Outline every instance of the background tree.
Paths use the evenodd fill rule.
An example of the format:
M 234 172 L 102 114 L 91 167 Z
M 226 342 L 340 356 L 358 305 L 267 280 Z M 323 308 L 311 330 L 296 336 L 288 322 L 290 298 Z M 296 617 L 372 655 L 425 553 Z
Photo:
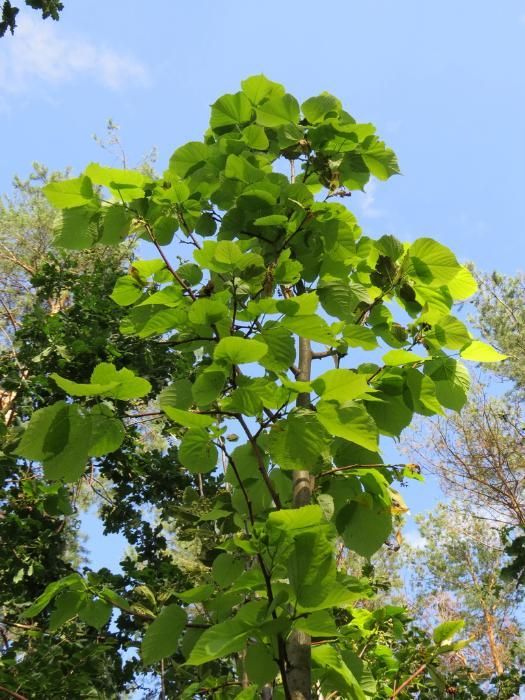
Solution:
M 415 517 L 423 541 L 419 547 L 404 546 L 403 556 L 410 572 L 409 596 L 413 601 L 411 607 L 419 624 L 426 623 L 430 629 L 438 622 L 460 618 L 465 620 L 465 633 L 474 638 L 474 642 L 456 654 L 449 655 L 444 663 L 456 667 L 466 666 L 478 682 L 486 681 L 522 664 L 524 648 L 518 609 L 523 597 L 512 582 L 506 584 L 501 581 L 500 572 L 506 561 L 498 528 L 490 526 L 488 522 L 459 510 L 457 503 L 439 504 L 433 512 Z

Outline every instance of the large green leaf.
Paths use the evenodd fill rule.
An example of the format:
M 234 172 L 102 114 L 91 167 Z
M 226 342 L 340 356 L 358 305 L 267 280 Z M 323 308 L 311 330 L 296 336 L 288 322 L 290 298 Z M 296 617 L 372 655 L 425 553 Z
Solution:
M 460 354 L 463 359 L 481 362 L 499 362 L 508 358 L 508 355 L 501 353 L 488 344 L 482 341 L 474 340 L 469 343 L 461 352 Z
M 213 104 L 211 109 L 210 126 L 214 130 L 219 130 L 224 127 L 234 126 L 251 121 L 253 111 L 252 106 L 249 100 L 243 92 L 238 92 L 234 94 L 226 94 L 221 97 Z
M 141 645 L 141 656 L 144 664 L 150 665 L 174 654 L 177 649 L 179 638 L 186 624 L 187 619 L 187 615 L 184 609 L 175 604 L 171 604 L 162 610 L 155 620 L 148 626 Z
M 217 345 L 214 352 L 214 357 L 216 361 L 229 363 L 234 365 L 255 362 L 259 360 L 266 354 L 268 349 L 265 343 L 258 340 L 247 339 L 234 336 L 222 338 Z
M 337 402 L 321 400 L 317 407 L 317 415 L 319 420 L 329 433 L 355 443 L 372 451 L 376 451 L 378 443 L 378 434 L 376 425 L 362 405 L 356 403 L 352 403 L 341 407 Z
M 315 412 L 304 409 L 296 409 L 289 414 L 287 418 L 274 424 L 269 435 L 269 448 L 273 463 L 284 469 L 295 469 L 313 471 L 329 445 L 329 436 L 318 420 Z
M 321 375 L 312 382 L 312 385 L 317 394 L 322 397 L 325 401 L 337 401 L 342 404 L 364 396 L 374 391 L 368 384 L 366 375 L 362 374 L 358 374 L 348 369 L 333 369 L 326 372 Z
M 321 95 L 307 99 L 301 106 L 301 111 L 309 122 L 313 124 L 323 121 L 328 114 L 332 113 L 333 116 L 338 115 L 342 108 L 342 105 L 339 99 L 324 91 Z
M 296 99 L 290 94 L 284 94 L 286 95 L 274 97 L 261 104 L 257 109 L 257 123 L 263 126 L 273 128 L 292 123 L 296 124 L 299 120 L 299 105 Z
M 297 335 L 310 340 L 328 345 L 335 344 L 335 337 L 325 320 L 319 316 L 315 315 L 298 315 L 296 316 L 285 316 L 282 320 L 282 325 Z
M 204 473 L 212 471 L 215 467 L 217 463 L 218 454 L 217 449 L 206 430 L 197 428 L 188 430 L 182 438 L 178 453 L 181 462 L 191 473 Z
M 425 285 L 432 286 L 440 286 L 446 284 L 456 276 L 461 268 L 455 256 L 448 248 L 441 244 L 430 238 L 419 238 L 409 247 L 409 259 L 408 274 Z
M 80 250 L 91 248 L 98 241 L 100 234 L 97 223 L 94 217 L 95 213 L 92 208 L 83 206 L 72 208 L 64 209 L 59 213 L 54 225 L 54 244 L 58 247 L 74 250 Z
M 229 654 L 239 651 L 243 648 L 250 633 L 250 628 L 235 618 L 226 622 L 217 624 L 204 631 L 195 644 L 186 662 L 186 665 L 201 665 L 215 659 L 226 657 Z
M 426 360 L 427 358 L 421 356 L 414 352 L 401 349 L 397 350 L 390 350 L 382 358 L 385 365 L 394 366 L 400 366 L 402 365 L 418 363 Z
M 209 149 L 207 145 L 201 142 L 189 142 L 176 150 L 171 157 L 169 165 L 171 171 L 180 177 L 185 177 L 191 171 L 206 161 L 209 153 Z
M 260 363 L 267 369 L 274 372 L 278 372 L 287 369 L 294 364 L 296 353 L 294 338 L 289 330 L 277 325 L 263 327 L 260 335 L 255 337 L 266 344 L 268 349 L 266 354 L 261 358 Z
M 240 559 L 236 559 L 228 553 L 221 553 L 214 560 L 212 568 L 212 574 L 213 578 L 222 588 L 226 588 L 236 580 L 244 572 L 244 564 Z
M 79 479 L 85 468 L 89 456 L 100 456 L 118 448 L 123 440 L 124 432 L 121 421 L 114 417 L 109 407 L 96 407 L 91 411 L 84 411 L 78 405 L 59 402 L 35 412 L 28 423 L 17 449 L 17 454 L 28 459 L 41 462 L 44 466 L 45 475 L 49 479 L 63 479 L 70 482 Z
M 304 609 L 317 609 L 322 606 L 326 599 L 330 597 L 332 585 L 336 587 L 336 567 L 332 542 L 320 527 L 316 532 L 311 531 L 298 534 L 294 539 L 294 547 L 288 561 L 288 568 L 289 580 L 299 606 Z
M 66 590 L 58 595 L 55 602 L 55 606 L 50 616 L 48 628 L 52 633 L 72 619 L 77 615 L 79 609 L 84 601 L 84 592 L 77 590 Z
M 55 373 L 50 375 L 59 387 L 72 396 L 104 396 L 122 400 L 129 400 L 143 397 L 151 391 L 151 384 L 146 380 L 135 375 L 132 371 L 125 368 L 118 370 L 112 363 L 100 363 L 93 371 L 90 384 L 80 384 L 66 379 Z
M 80 207 L 93 202 L 95 196 L 90 178 L 85 176 L 81 176 L 67 180 L 50 182 L 41 189 L 51 205 L 59 209 L 64 209 L 76 207 Z
M 322 644 L 312 648 L 312 659 L 314 666 L 320 669 L 324 672 L 321 681 L 322 688 L 325 681 L 330 689 L 334 688 L 341 693 L 346 700 L 367 700 L 367 697 L 361 688 L 357 680 L 334 647 L 327 644 Z
M 279 668 L 274 660 L 272 650 L 266 645 L 261 642 L 257 642 L 248 646 L 245 661 L 246 671 L 250 680 L 260 686 L 271 683 L 279 672 Z
M 350 549 L 364 557 L 369 558 L 382 546 L 392 531 L 392 515 L 381 503 L 371 502 L 367 504 L 354 501 L 345 506 L 338 516 L 338 528 L 341 532 L 345 545 Z
M 47 607 L 53 598 L 65 589 L 69 588 L 82 591 L 86 587 L 82 578 L 78 573 L 73 573 L 59 580 L 48 584 L 43 592 L 30 607 L 24 610 L 22 614 L 22 618 L 29 618 L 34 617 Z
M 285 91 L 284 87 L 280 84 L 272 81 L 262 74 L 249 77 L 241 82 L 242 90 L 252 102 L 256 105 L 260 103 L 268 97 L 278 97 L 284 95 Z

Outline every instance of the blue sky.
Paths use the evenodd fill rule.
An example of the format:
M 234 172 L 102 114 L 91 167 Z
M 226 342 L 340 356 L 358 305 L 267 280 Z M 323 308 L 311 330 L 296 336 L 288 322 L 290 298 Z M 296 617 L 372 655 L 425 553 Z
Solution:
M 207 124 L 209 106 L 221 93 L 237 91 L 241 78 L 262 71 L 302 99 L 326 90 L 338 96 L 357 119 L 376 123 L 379 133 L 398 154 L 403 176 L 369 186 L 366 194 L 353 196 L 350 204 L 368 234 L 392 233 L 404 240 L 430 235 L 451 246 L 462 260 L 472 260 L 479 268 L 512 274 L 522 268 L 525 249 L 524 222 L 525 139 L 523 131 L 525 101 L 525 3 L 512 0 L 496 3 L 485 0 L 442 0 L 438 2 L 369 0 L 323 3 L 306 0 L 266 0 L 262 2 L 204 0 L 139 2 L 135 0 L 66 0 L 61 22 L 41 21 L 36 12 L 23 8 L 17 32 L 0 40 L 0 191 L 8 192 L 13 174 L 26 175 L 35 159 L 57 170 L 69 165 L 79 172 L 91 159 L 110 164 L 112 159 L 91 140 L 94 132 L 102 134 L 108 117 L 118 123 L 130 162 L 136 162 L 155 145 L 162 170 L 173 150 L 187 140 L 199 139 Z M 414 511 L 433 500 L 436 488 L 408 492 Z M 107 549 L 96 536 L 97 563 Z

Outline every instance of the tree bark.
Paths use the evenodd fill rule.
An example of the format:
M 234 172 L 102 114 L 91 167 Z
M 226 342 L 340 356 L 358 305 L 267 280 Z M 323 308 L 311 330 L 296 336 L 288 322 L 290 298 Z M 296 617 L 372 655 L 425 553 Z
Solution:
M 287 646 L 288 667 L 287 680 L 291 700 L 311 700 L 311 636 L 301 631 L 294 631 L 289 638 Z M 293 474 L 293 505 L 297 508 L 310 504 L 314 486 L 314 478 L 308 470 L 295 470 Z M 310 341 L 299 337 L 299 359 L 297 381 L 309 381 L 311 377 L 312 354 Z M 310 396 L 307 392 L 298 395 L 297 406 L 306 408 L 310 407 Z

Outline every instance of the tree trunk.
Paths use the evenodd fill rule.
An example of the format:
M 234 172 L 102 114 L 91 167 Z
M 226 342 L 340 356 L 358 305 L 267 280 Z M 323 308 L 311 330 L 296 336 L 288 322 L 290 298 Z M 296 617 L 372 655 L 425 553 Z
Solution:
M 503 665 L 500 656 L 494 632 L 494 617 L 487 608 L 483 608 L 483 611 L 486 624 L 486 633 L 493 662 L 497 674 L 501 675 L 504 671 Z
M 291 700 L 311 700 L 311 636 L 301 631 L 294 631 L 289 638 L 287 646 L 288 667 L 287 682 Z M 293 474 L 293 507 L 301 507 L 310 503 L 314 485 L 314 479 L 308 470 L 295 470 Z M 310 341 L 299 337 L 299 372 L 297 377 L 298 381 L 309 381 L 311 377 L 312 354 Z M 307 392 L 298 396 L 297 405 L 306 408 L 310 407 L 310 396 Z

